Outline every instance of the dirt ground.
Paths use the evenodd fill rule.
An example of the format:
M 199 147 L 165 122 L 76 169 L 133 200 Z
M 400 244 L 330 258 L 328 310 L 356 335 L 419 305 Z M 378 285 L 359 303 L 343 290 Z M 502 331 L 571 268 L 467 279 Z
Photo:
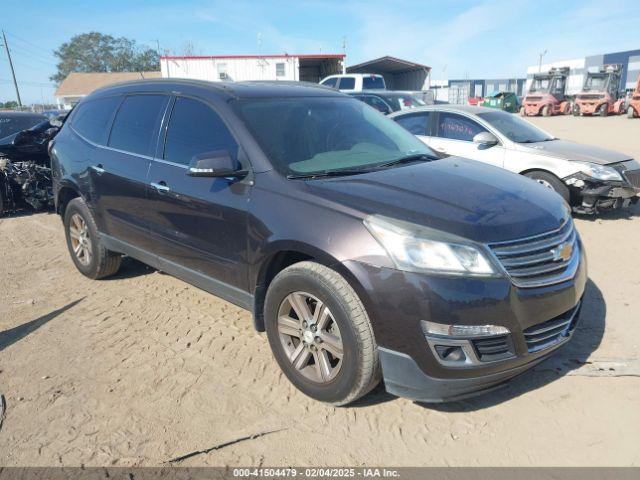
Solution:
M 0 393 L 6 398 L 6 416 L 0 427 L 0 466 L 159 465 L 173 457 L 265 431 L 276 432 L 183 460 L 180 465 L 358 466 L 371 465 L 419 466 L 534 465 L 539 466 L 640 465 L 640 207 L 630 212 L 596 219 L 575 220 L 588 250 L 590 279 L 583 316 L 571 343 L 552 359 L 498 391 L 471 400 L 440 406 L 425 406 L 387 395 L 381 387 L 351 408 L 335 408 L 312 401 L 291 386 L 273 361 L 265 336 L 252 331 L 250 314 L 180 281 L 129 260 L 114 279 L 91 282 L 76 271 L 66 251 L 61 223 L 55 215 L 39 214 L 0 219 Z M 610 147 L 640 158 L 640 122 L 621 118 L 585 118 L 561 117 L 533 119 L 535 123 L 560 137 Z

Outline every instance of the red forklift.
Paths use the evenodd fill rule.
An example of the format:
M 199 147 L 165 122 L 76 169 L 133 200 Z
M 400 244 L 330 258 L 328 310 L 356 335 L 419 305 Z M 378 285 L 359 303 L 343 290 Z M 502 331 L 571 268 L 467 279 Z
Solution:
M 597 115 L 605 117 L 611 114 L 624 114 L 625 97 L 621 94 L 620 83 L 622 68 L 620 64 L 604 65 L 598 72 L 587 72 L 582 91 L 576 97 L 574 102 L 573 113 L 575 116 L 584 115 Z
M 523 101 L 520 111 L 523 116 L 537 116 L 566 115 L 571 113 L 571 100 L 566 94 L 567 79 L 569 74 L 569 67 L 563 67 L 559 68 L 551 68 L 548 73 L 535 74 L 529 90 Z
M 640 76 L 639 74 L 637 81 L 636 87 L 632 94 L 632 95 L 627 108 L 627 118 L 636 118 L 640 117 Z

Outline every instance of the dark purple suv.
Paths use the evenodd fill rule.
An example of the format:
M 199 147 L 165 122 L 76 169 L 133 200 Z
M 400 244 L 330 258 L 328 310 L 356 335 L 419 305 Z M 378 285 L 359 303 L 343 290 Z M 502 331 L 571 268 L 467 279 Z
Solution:
M 382 378 L 389 392 L 421 401 L 449 400 L 486 390 L 537 364 L 569 339 L 575 327 L 587 276 L 583 248 L 566 205 L 556 193 L 530 180 L 497 168 L 457 157 L 440 160 L 411 134 L 364 103 L 333 90 L 297 83 L 213 83 L 179 80 L 154 80 L 128 83 L 101 89 L 78 104 L 51 146 L 57 209 L 63 219 L 69 250 L 77 269 L 94 280 L 114 274 L 126 254 L 252 311 L 255 329 L 266 332 L 276 360 L 296 388 L 319 400 L 342 406 L 368 393 Z

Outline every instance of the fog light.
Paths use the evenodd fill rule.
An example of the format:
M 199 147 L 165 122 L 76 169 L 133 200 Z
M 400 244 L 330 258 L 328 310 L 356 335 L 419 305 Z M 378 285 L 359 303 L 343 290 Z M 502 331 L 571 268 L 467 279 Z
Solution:
M 426 321 L 421 321 L 423 331 L 427 335 L 434 335 L 452 337 L 474 337 L 481 336 L 504 335 L 510 333 L 506 327 L 493 325 L 452 325 L 442 324 Z
M 450 362 L 463 362 L 466 360 L 466 356 L 461 346 L 450 346 L 436 345 L 435 349 L 441 359 Z

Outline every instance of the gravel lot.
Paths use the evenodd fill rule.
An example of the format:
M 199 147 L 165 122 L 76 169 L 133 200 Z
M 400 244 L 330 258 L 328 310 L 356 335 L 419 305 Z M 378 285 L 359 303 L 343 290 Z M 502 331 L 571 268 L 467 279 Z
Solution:
M 252 331 L 250 314 L 184 283 L 129 260 L 116 278 L 92 282 L 77 273 L 67 253 L 60 221 L 55 215 L 39 214 L 0 219 L 0 392 L 6 398 L 6 416 L 0 427 L 0 466 L 159 465 L 174 457 L 265 431 L 278 431 L 184 460 L 178 465 L 335 465 L 459 465 L 640 465 L 640 207 L 626 213 L 575 220 L 588 250 L 591 277 L 582 318 L 573 340 L 560 354 L 502 389 L 475 399 L 441 406 L 424 406 L 390 396 L 380 388 L 352 408 L 334 408 L 309 400 L 290 385 L 273 360 L 265 336 Z M 640 159 L 640 119 L 555 117 L 534 119 L 535 123 L 561 137 L 616 149 Z

